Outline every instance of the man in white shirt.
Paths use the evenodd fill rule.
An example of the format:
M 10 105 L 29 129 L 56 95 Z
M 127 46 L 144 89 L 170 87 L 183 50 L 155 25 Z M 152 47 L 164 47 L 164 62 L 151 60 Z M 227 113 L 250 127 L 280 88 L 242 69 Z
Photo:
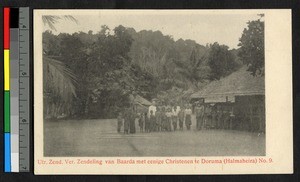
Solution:
M 150 107 L 149 105 L 148 114 L 149 119 L 150 117 L 150 112 L 152 111 L 154 116 L 155 116 L 156 110 L 157 110 L 155 101 L 152 101 L 152 105 Z
M 179 112 L 180 112 L 180 106 L 174 106 L 172 109 L 172 111 L 173 115 L 177 117 Z

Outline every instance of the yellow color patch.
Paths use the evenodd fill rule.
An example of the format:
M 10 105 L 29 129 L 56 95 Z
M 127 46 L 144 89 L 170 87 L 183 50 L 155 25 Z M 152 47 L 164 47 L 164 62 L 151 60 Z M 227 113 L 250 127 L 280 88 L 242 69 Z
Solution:
M 9 54 L 9 50 L 4 50 L 4 89 L 5 91 L 9 91 L 10 89 L 10 65 Z

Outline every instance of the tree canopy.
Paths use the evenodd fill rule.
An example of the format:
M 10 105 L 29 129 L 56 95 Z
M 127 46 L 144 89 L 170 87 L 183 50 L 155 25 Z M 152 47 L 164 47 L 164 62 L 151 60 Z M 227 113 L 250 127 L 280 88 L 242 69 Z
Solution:
M 209 65 L 212 71 L 211 72 L 211 79 L 219 79 L 222 77 L 226 76 L 236 70 L 236 69 L 239 65 L 238 64 L 235 60 L 234 54 L 228 50 L 229 48 L 228 46 L 224 45 L 220 45 L 217 43 L 215 43 L 211 45 L 209 55 L 208 57 Z
M 240 44 L 239 42 L 240 50 L 238 54 L 238 55 L 243 62 L 248 65 L 248 71 L 250 71 L 254 76 L 259 75 L 263 75 L 264 73 L 265 62 L 264 47 L 264 23 L 265 22 L 260 19 L 257 20 L 248 22 L 248 27 L 244 29 L 244 30 L 240 39 Z
M 240 50 L 231 50 L 225 45 L 219 45 L 217 42 L 211 45 L 204 46 L 197 43 L 193 40 L 186 40 L 180 39 L 176 41 L 170 36 L 162 34 L 160 31 L 152 31 L 144 30 L 137 32 L 132 28 L 128 28 L 121 25 L 111 30 L 110 27 L 104 25 L 95 33 L 91 31 L 87 33 L 83 32 L 79 32 L 71 34 L 62 33 L 55 35 L 50 31 L 43 32 L 43 48 L 45 56 L 44 62 L 54 59 L 60 63 L 62 70 L 71 75 L 61 78 L 55 78 L 65 80 L 66 83 L 72 83 L 76 79 L 76 84 L 69 84 L 70 90 L 75 93 L 67 98 L 64 102 L 68 102 L 68 107 L 55 107 L 61 103 L 63 95 L 59 95 L 50 88 L 44 90 L 45 100 L 45 104 L 49 103 L 59 110 L 55 115 L 66 114 L 70 116 L 88 118 L 108 118 L 115 117 L 117 112 L 128 106 L 130 102 L 130 95 L 137 94 L 149 100 L 156 98 L 168 103 L 185 99 L 195 91 L 200 89 L 206 84 L 213 80 L 226 76 L 236 70 L 241 64 L 238 56 Z M 44 72 L 45 78 L 50 79 L 46 82 L 51 84 L 51 74 Z M 48 69 L 52 67 L 43 66 Z

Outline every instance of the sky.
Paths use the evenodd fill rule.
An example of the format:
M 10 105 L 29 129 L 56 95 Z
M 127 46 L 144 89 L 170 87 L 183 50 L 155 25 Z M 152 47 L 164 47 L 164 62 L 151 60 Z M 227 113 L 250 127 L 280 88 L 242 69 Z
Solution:
M 145 30 L 160 31 L 165 35 L 171 35 L 175 41 L 181 38 L 184 39 L 191 39 L 202 45 L 216 42 L 227 45 L 230 49 L 234 48 L 238 48 L 239 39 L 241 36 L 243 31 L 247 26 L 247 22 L 253 20 L 257 20 L 259 17 L 256 12 L 226 13 L 211 12 L 209 13 L 193 11 L 144 11 L 140 10 L 132 11 L 94 11 L 77 13 L 73 9 L 73 12 L 65 12 L 64 15 L 71 15 L 78 21 L 77 23 L 67 20 L 61 19 L 55 26 L 57 30 L 56 31 L 52 30 L 53 34 L 66 33 L 72 33 L 81 31 L 84 32 L 91 30 L 95 33 L 100 31 L 102 25 L 106 25 L 111 29 L 115 28 L 116 26 L 121 25 L 134 28 L 137 31 Z M 47 25 L 43 29 L 50 29 Z

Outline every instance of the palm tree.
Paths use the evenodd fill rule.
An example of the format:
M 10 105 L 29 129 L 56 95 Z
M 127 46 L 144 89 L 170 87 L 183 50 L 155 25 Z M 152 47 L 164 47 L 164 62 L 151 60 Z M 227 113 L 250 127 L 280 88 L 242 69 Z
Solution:
M 55 23 L 57 23 L 61 20 L 63 19 L 68 20 L 70 20 L 76 23 L 78 23 L 78 22 L 73 16 L 69 15 L 59 16 L 47 15 L 43 15 L 42 18 L 44 25 L 48 25 L 50 28 L 51 29 L 56 31 Z
M 45 102 L 48 106 L 46 112 L 46 117 L 57 117 L 62 111 L 66 115 L 70 110 L 73 98 L 76 97 L 76 89 L 75 84 L 76 86 L 77 80 L 75 74 L 69 69 L 68 69 L 64 63 L 58 60 L 47 55 L 44 50 L 43 59 L 43 66 L 44 92 Z M 73 21 L 77 23 L 77 21 L 73 16 L 67 15 L 60 17 L 61 16 L 44 15 L 42 18 L 44 25 L 48 25 L 51 29 L 56 31 L 54 24 L 60 21 L 62 18 Z
M 187 62 L 178 61 L 174 60 L 174 62 L 176 65 L 176 67 L 175 72 L 179 73 L 181 75 L 186 79 L 189 84 L 189 87 L 192 87 L 192 89 L 197 89 L 201 83 L 205 83 L 205 82 L 208 78 L 210 70 L 209 71 L 209 67 L 202 64 L 205 60 L 205 55 L 204 55 L 199 59 L 196 58 L 196 54 L 195 50 L 193 50 L 190 57 L 190 60 Z

